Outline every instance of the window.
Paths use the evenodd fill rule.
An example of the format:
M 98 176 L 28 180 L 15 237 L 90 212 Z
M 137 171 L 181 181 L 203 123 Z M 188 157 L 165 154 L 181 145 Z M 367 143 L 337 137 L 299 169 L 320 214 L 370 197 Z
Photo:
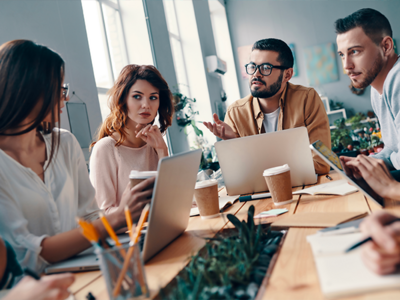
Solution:
M 96 1 L 82 1 L 82 5 L 83 9 L 88 39 L 92 61 L 97 89 L 98 89 L 100 107 L 103 120 L 109 113 L 109 109 L 106 102 L 108 98 L 106 94 L 109 88 L 111 88 L 120 71 L 128 62 L 126 46 L 122 24 L 121 20 L 119 4 L 118 0 L 100 0 Z
M 234 59 L 226 14 L 225 8 L 219 1 L 215 0 L 209 0 L 210 17 L 211 17 L 214 38 L 217 52 L 217 56 L 223 60 L 227 63 L 227 71 L 221 78 L 224 90 L 227 96 L 227 105 L 231 104 L 235 101 L 241 98 L 240 95 Z

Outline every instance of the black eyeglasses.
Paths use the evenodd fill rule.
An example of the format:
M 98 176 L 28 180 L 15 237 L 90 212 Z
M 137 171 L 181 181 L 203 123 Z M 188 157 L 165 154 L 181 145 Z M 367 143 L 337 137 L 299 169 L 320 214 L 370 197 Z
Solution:
M 64 100 L 66 100 L 69 94 L 69 84 L 67 83 L 65 84 L 63 84 L 61 88 L 62 88 L 62 96 Z
M 284 70 L 284 69 L 288 69 L 290 67 L 280 66 L 275 66 L 268 63 L 264 63 L 259 65 L 257 65 L 253 63 L 250 63 L 245 65 L 246 72 L 248 75 L 252 75 L 256 73 L 258 67 L 260 73 L 265 76 L 269 76 L 271 73 L 273 68 Z

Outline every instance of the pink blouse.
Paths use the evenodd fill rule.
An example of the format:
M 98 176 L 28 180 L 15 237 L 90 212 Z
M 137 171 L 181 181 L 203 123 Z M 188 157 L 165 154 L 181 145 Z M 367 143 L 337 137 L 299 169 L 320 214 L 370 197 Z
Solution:
M 121 145 L 115 148 L 116 141 L 111 137 L 105 137 L 98 141 L 92 150 L 90 161 L 90 180 L 96 192 L 96 199 L 98 206 L 108 214 L 114 211 L 118 208 L 122 195 L 128 184 L 129 180 L 129 175 L 131 170 L 148 171 L 152 171 L 157 170 L 158 162 L 158 156 L 154 148 L 147 145 L 140 148 L 133 148 Z

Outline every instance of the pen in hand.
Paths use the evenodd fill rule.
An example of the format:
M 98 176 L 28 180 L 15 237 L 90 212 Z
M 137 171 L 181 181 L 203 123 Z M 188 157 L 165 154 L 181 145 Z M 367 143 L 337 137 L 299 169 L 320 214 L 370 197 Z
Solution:
M 358 242 L 347 249 L 346 248 L 345 253 L 347 253 L 353 250 L 366 243 L 367 242 L 372 241 L 372 237 L 368 237 L 363 240 L 359 242 Z M 384 225 L 385 226 L 389 225 L 395 222 L 400 221 L 400 218 L 395 218 L 397 219 L 394 219 Z

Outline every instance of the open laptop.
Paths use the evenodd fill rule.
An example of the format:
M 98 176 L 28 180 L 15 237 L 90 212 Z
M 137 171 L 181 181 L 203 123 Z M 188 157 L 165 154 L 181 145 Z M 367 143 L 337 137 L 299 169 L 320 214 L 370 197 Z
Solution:
M 156 179 L 152 198 L 147 230 L 145 235 L 142 254 L 142 259 L 146 262 L 185 231 L 188 224 L 196 180 L 201 157 L 202 150 L 196 150 L 164 158 L 159 161 L 158 168 L 158 174 Z M 51 265 L 44 270 L 46 274 L 65 272 L 74 272 L 95 270 L 99 270 L 99 262 L 91 247 L 78 255 L 68 260 Z
M 358 179 L 351 177 L 346 174 L 339 158 L 335 153 L 320 141 L 319 140 L 315 142 L 309 147 L 313 150 L 326 162 L 335 170 L 345 179 L 356 187 L 367 197 L 371 199 L 383 207 L 384 207 L 384 199 L 375 192 L 368 184 L 363 178 Z
M 313 161 L 312 154 L 309 148 L 309 139 L 307 129 L 303 127 L 296 128 L 222 141 L 215 143 L 215 147 L 217 154 L 228 195 L 237 195 L 268 191 L 267 185 L 263 176 L 263 171 L 266 169 L 283 165 L 289 164 L 292 186 L 298 186 L 312 184 L 317 182 Z

